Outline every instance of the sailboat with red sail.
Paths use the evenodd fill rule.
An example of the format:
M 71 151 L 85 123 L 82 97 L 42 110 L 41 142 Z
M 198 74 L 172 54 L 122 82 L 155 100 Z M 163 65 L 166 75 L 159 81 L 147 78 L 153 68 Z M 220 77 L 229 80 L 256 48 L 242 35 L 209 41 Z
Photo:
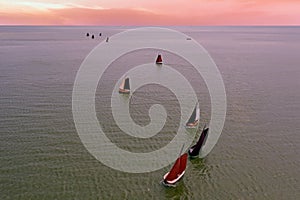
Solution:
M 162 57 L 160 53 L 157 57 L 156 62 L 156 64 L 161 64 L 159 65 L 163 64 Z
M 164 175 L 162 183 L 166 186 L 175 186 L 175 185 L 183 176 L 184 175 L 187 163 L 188 154 L 186 153 L 185 153 L 178 158 L 177 159 L 171 170 Z
M 130 86 L 129 79 L 128 77 L 124 79 L 123 80 L 119 88 L 119 93 L 124 94 L 129 94 L 130 92 Z

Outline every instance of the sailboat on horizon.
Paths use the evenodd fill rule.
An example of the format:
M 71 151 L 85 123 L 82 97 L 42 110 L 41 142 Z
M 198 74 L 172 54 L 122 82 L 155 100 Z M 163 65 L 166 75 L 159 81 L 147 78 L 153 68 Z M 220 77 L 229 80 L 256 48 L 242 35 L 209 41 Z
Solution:
M 124 94 L 129 94 L 130 92 L 130 86 L 129 77 L 128 77 L 124 79 L 123 80 L 119 88 L 119 93 Z

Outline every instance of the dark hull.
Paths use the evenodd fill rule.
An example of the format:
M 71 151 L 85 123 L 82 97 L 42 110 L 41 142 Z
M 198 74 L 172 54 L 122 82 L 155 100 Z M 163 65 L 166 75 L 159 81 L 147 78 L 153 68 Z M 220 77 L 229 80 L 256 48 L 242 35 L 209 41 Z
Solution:
M 199 157 L 199 153 L 195 154 L 193 154 L 189 151 L 194 148 L 196 147 L 193 146 L 188 150 L 188 154 L 190 158 L 198 158 Z

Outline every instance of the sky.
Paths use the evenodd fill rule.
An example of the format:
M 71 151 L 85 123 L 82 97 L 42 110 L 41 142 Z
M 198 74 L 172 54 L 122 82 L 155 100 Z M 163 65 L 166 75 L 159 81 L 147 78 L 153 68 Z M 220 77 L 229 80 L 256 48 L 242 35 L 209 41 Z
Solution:
M 300 25 L 300 0 L 67 0 L 63 1 L 59 0 L 0 0 L 0 25 L 147 25 L 160 26 L 167 25 L 171 26 L 178 25 L 275 25 Z

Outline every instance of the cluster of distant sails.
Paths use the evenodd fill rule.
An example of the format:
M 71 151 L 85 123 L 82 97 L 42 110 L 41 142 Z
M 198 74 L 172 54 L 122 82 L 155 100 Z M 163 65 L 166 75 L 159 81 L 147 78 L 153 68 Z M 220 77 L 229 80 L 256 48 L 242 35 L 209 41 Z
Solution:
M 169 172 L 166 173 L 163 177 L 162 183 L 166 186 L 176 186 L 175 184 L 182 178 L 185 173 L 187 162 L 188 157 L 192 158 L 196 158 L 200 156 L 199 155 L 201 149 L 204 145 L 208 136 L 209 128 L 205 126 L 202 131 L 198 140 L 196 144 L 189 148 L 188 152 L 182 154 L 182 150 L 181 149 L 180 155 L 177 159 L 175 163 Z M 197 128 L 199 124 L 200 118 L 200 112 L 199 103 L 197 103 L 188 121 L 186 122 L 185 127 L 188 129 L 193 128 Z M 122 94 L 130 94 L 130 86 L 129 77 L 125 77 L 122 81 L 122 82 L 119 88 L 119 93 Z M 156 63 L 157 65 L 161 65 L 163 64 L 162 57 L 160 54 L 157 56 Z
M 93 34 L 91 34 L 91 39 L 95 39 L 95 35 Z M 86 37 L 90 37 L 90 33 L 86 33 Z M 106 42 L 110 41 L 109 40 L 109 37 L 106 37 Z M 102 35 L 102 33 L 99 33 L 99 37 L 103 36 Z

